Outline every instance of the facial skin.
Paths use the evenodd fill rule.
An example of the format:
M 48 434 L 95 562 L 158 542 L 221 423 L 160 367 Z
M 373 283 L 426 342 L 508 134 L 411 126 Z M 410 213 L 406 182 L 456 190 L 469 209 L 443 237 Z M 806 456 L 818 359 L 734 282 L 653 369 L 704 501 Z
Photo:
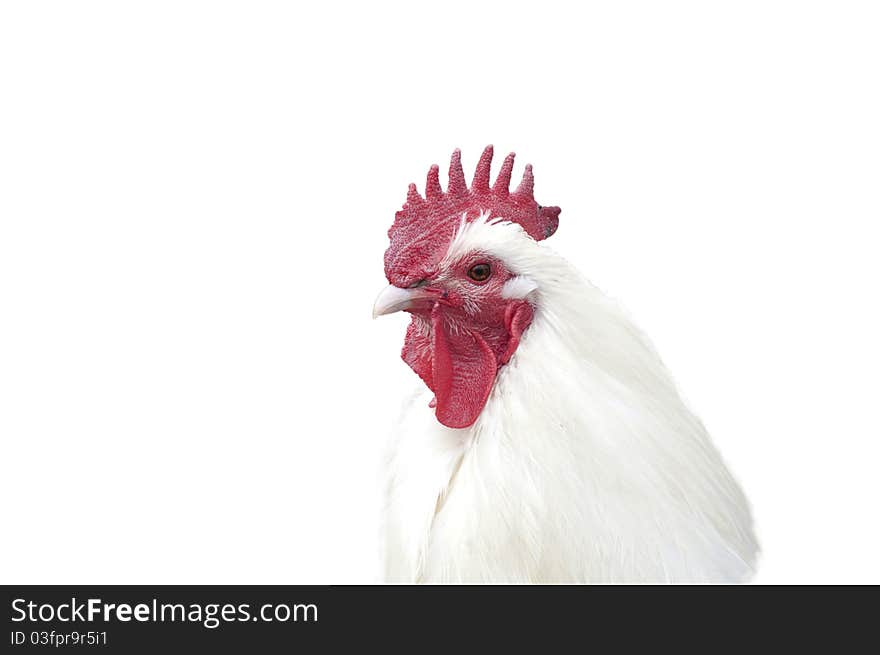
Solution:
M 472 252 L 451 262 L 442 262 L 433 270 L 424 271 L 405 289 L 391 286 L 377 299 L 375 315 L 401 310 L 411 313 L 414 318 L 407 331 L 402 357 L 434 393 L 437 419 L 447 427 L 462 428 L 472 425 L 477 419 L 491 391 L 499 368 L 510 360 L 533 316 L 532 306 L 526 300 L 504 297 L 505 283 L 515 277 L 501 261 L 479 252 Z

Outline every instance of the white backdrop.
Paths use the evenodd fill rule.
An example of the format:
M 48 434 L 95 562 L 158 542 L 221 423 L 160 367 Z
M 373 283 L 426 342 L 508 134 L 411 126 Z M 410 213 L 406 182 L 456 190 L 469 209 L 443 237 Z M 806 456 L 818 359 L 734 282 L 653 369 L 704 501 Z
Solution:
M 880 23 L 877 5 L 868 2 L 484 3 L 323 3 L 309 10 L 294 3 L 3 3 L 0 19 L 0 583 L 282 583 L 371 582 L 377 575 L 377 465 L 386 429 L 416 377 L 399 358 L 406 316 L 370 321 L 371 302 L 385 283 L 382 266 L 387 230 L 411 180 L 422 186 L 427 168 L 460 146 L 468 173 L 487 142 L 535 167 L 537 201 L 562 206 L 560 229 L 550 242 L 610 295 L 620 298 L 654 342 L 752 500 L 764 550 L 758 582 L 880 582 L 877 463 L 880 458 L 877 225 L 880 218 Z

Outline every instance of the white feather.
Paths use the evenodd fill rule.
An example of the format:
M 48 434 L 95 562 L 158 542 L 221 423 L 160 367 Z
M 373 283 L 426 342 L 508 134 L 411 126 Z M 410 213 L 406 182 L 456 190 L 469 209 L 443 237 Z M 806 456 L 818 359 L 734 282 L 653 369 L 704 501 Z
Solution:
M 501 296 L 505 299 L 525 299 L 530 294 L 538 288 L 537 282 L 524 275 L 518 275 L 505 282 L 502 288 Z
M 475 249 L 495 256 L 520 277 L 510 282 L 510 297 L 530 297 L 536 313 L 512 360 L 500 370 L 490 398 L 475 424 L 465 429 L 449 429 L 436 422 L 427 389 L 408 401 L 388 449 L 384 534 L 386 579 L 401 582 L 742 582 L 752 575 L 758 550 L 748 504 L 699 421 L 684 404 L 657 353 L 618 307 L 544 244 L 530 239 L 517 225 L 483 217 L 460 228 L 445 257 L 449 262 Z

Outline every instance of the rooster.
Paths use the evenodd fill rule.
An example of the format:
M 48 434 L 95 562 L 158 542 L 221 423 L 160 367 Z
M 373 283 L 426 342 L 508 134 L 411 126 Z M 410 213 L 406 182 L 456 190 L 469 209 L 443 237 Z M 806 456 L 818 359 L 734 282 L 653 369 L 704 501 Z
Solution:
M 387 453 L 383 535 L 385 576 L 391 582 L 493 583 L 744 582 L 753 574 L 758 548 L 747 501 L 712 444 L 701 422 L 686 406 L 654 348 L 619 308 L 541 241 L 557 231 L 560 209 L 536 203 L 532 167 L 527 165 L 518 188 L 509 190 L 515 154 L 506 156 L 494 183 L 490 187 L 491 145 L 482 154 L 470 187 L 466 183 L 458 149 L 452 155 L 446 192 L 442 189 L 436 164 L 428 172 L 424 198 L 411 183 L 404 206 L 396 214 L 383 264 L 389 285 L 374 302 L 373 317 L 400 311 L 411 314 L 401 357 L 423 381 L 420 391 L 407 400 Z

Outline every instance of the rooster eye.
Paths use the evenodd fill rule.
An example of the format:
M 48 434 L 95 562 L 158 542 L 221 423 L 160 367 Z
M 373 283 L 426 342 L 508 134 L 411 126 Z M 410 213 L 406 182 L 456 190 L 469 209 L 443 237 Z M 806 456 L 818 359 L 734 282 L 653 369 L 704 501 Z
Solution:
M 491 269 L 488 263 L 479 263 L 471 267 L 467 272 L 468 277 L 475 281 L 481 282 L 487 280 L 491 274 Z

